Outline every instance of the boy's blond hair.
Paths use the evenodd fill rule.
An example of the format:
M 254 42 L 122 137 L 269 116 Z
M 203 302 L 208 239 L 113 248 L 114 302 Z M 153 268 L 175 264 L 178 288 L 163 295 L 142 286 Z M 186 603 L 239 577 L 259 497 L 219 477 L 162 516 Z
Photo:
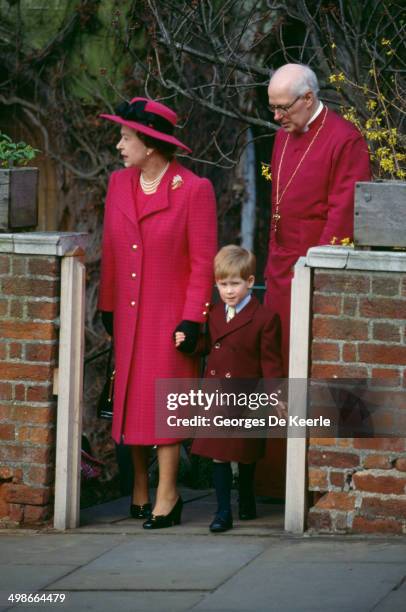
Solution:
M 227 245 L 220 249 L 214 259 L 214 275 L 216 280 L 220 280 L 228 277 L 237 276 L 247 281 L 250 276 L 255 275 L 256 265 L 256 259 L 254 254 L 250 251 L 242 247 L 235 245 Z

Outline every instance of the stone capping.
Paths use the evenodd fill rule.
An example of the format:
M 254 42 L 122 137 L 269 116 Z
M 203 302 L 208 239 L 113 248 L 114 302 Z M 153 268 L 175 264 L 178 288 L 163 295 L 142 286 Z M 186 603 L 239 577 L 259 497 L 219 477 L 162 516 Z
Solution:
M 0 253 L 57 256 L 62 257 L 80 249 L 85 251 L 89 241 L 89 237 L 87 233 L 83 232 L 27 232 L 24 233 L 0 234 Z
M 364 270 L 392 272 L 406 272 L 406 251 L 382 251 L 364 250 L 342 246 L 325 246 L 312 247 L 308 251 L 306 257 L 306 266 L 314 268 L 346 269 L 351 270 Z

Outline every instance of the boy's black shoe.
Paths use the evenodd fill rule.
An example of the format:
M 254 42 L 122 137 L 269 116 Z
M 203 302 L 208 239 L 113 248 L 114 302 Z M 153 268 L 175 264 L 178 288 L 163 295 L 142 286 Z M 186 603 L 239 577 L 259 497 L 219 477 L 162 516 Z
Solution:
M 213 533 L 221 533 L 232 529 L 233 525 L 233 521 L 231 512 L 227 512 L 229 513 L 219 514 L 219 513 L 215 515 L 213 520 L 209 527 L 210 531 Z
M 239 519 L 244 521 L 245 520 L 252 520 L 257 518 L 256 505 L 255 497 L 243 500 L 239 500 Z

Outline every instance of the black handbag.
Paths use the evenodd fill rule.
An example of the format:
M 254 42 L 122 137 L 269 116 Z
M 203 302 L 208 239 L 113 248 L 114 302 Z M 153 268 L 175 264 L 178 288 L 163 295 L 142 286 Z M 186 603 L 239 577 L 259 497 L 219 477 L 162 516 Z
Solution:
M 112 344 L 108 355 L 106 371 L 106 378 L 101 395 L 100 396 L 97 408 L 97 417 L 108 420 L 112 420 L 113 412 L 114 385 L 115 375 L 115 370 L 113 367 L 113 346 Z

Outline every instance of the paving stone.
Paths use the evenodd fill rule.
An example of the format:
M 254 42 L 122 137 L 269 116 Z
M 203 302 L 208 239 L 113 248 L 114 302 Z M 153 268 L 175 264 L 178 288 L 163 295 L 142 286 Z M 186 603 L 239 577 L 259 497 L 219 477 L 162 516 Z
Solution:
M 129 589 L 136 590 L 172 590 L 177 589 L 192 590 L 213 589 L 266 549 L 268 541 L 257 538 L 252 542 L 246 539 L 221 537 L 193 538 L 182 535 L 176 537 L 166 536 L 156 532 L 141 538 L 136 537 L 105 554 L 64 578 L 53 583 L 49 588 L 60 590 L 78 589 L 85 590 L 95 590 L 107 588 L 111 590 Z

